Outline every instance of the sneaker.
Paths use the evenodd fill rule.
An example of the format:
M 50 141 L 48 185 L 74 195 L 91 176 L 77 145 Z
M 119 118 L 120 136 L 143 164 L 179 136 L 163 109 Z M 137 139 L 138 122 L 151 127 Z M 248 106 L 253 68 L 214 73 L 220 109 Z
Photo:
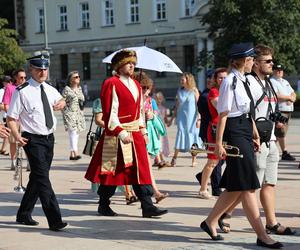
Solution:
M 281 160 L 282 159 L 283 160 L 290 161 L 294 161 L 297 159 L 291 155 L 291 154 L 286 151 L 285 150 L 282 154 Z
M 199 191 L 199 198 L 202 199 L 213 199 L 213 196 L 207 191 Z

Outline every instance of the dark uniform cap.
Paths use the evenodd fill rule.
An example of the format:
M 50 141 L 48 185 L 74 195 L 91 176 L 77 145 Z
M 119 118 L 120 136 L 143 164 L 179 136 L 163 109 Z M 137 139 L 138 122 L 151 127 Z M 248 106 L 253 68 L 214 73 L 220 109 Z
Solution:
M 215 69 L 208 69 L 206 72 L 206 78 L 211 78 L 214 74 L 215 73 Z
M 35 52 L 33 57 L 27 58 L 28 62 L 29 60 L 30 65 L 34 67 L 34 68 L 43 69 L 48 69 L 50 64 L 49 61 L 49 53 L 46 51 L 38 51 L 36 52 Z
M 249 57 L 249 56 L 253 57 L 256 55 L 255 52 L 253 44 L 253 43 L 248 42 L 250 43 L 245 43 L 233 44 L 228 53 L 228 56 L 232 59 L 236 59 L 240 58 Z
M 273 70 L 284 70 L 284 68 L 282 64 L 274 64 L 273 66 Z
M 122 66 L 130 62 L 131 62 L 135 64 L 137 63 L 137 56 L 135 51 L 131 50 L 121 50 L 115 54 L 111 60 L 112 68 L 115 70 L 119 69 Z

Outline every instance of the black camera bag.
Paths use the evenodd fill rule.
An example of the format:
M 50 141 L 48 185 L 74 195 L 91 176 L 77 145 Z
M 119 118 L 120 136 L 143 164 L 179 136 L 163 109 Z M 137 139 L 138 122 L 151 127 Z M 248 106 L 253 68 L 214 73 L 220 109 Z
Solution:
M 272 121 L 267 119 L 264 117 L 260 117 L 256 119 L 255 122 L 260 138 L 260 142 L 263 143 L 263 142 L 267 143 L 270 141 L 272 134 L 273 127 L 273 123 Z

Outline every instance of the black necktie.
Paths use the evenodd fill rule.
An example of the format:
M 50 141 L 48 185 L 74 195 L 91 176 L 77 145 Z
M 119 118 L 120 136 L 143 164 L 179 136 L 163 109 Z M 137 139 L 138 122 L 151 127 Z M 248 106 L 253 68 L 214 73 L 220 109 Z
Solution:
M 44 90 L 44 86 L 42 84 L 40 85 L 41 91 L 41 99 L 43 104 L 43 108 L 44 112 L 46 125 L 48 129 L 51 129 L 53 126 L 53 120 L 51 111 L 47 96 Z
M 253 119 L 255 120 L 255 114 L 254 101 L 252 96 L 251 93 L 248 83 L 248 82 L 247 78 L 245 82 L 243 81 L 244 86 L 248 96 L 251 101 L 250 104 L 250 113 Z

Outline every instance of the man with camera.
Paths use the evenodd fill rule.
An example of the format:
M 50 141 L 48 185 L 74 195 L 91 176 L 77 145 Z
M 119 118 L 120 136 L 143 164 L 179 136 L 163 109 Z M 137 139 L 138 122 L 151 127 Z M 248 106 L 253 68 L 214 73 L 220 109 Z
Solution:
M 272 76 L 271 81 L 278 98 L 278 103 L 279 111 L 281 112 L 282 116 L 287 118 L 287 120 L 290 120 L 292 111 L 293 112 L 294 108 L 293 104 L 296 100 L 296 96 L 295 92 L 287 80 L 283 79 L 283 67 L 280 63 L 273 66 L 274 71 Z M 282 126 L 276 126 L 275 131 L 275 135 L 279 143 L 282 153 L 281 160 L 293 161 L 297 160 L 293 156 L 287 151 L 285 138 L 288 130 L 289 121 Z
M 257 170 L 256 168 L 257 175 L 261 185 L 260 196 L 260 200 L 263 207 L 266 218 L 266 229 L 268 233 L 272 233 L 284 235 L 292 235 L 295 233 L 291 228 L 282 226 L 276 219 L 275 210 L 275 188 L 277 180 L 279 156 L 279 153 L 276 144 L 276 138 L 274 132 L 274 124 L 286 122 L 286 119 L 277 110 L 276 112 L 277 97 L 271 82 L 267 76 L 272 74 L 273 58 L 273 49 L 264 45 L 257 45 L 255 48 L 256 57 L 251 74 L 247 75 L 247 79 L 250 85 L 250 88 L 254 103 L 256 124 L 260 134 L 261 148 L 260 152 L 256 152 Z

